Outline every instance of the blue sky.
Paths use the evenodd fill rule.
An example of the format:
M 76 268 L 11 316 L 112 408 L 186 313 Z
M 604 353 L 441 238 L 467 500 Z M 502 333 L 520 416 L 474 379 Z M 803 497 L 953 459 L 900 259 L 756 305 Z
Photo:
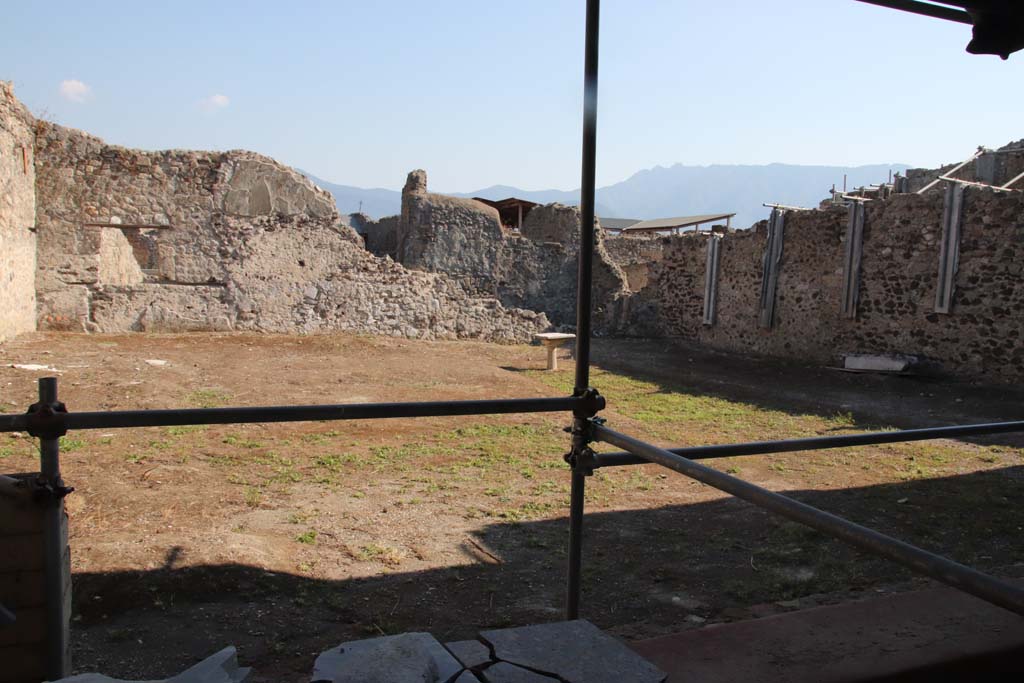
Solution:
M 467 191 L 502 182 L 528 189 L 579 187 L 583 0 L 388 2 L 70 2 L 8 3 L 4 10 L 5 35 L 0 44 L 0 79 L 15 81 L 16 93 L 34 112 L 120 144 L 141 148 L 252 149 L 340 184 L 400 188 L 409 169 L 427 168 L 432 190 Z M 602 9 L 598 184 L 613 183 L 654 165 L 732 163 L 862 164 L 896 162 L 932 166 L 964 158 L 979 144 L 995 146 L 1024 137 L 1024 53 L 1001 59 L 964 53 L 971 28 L 845 0 L 717 1 L 606 0 Z

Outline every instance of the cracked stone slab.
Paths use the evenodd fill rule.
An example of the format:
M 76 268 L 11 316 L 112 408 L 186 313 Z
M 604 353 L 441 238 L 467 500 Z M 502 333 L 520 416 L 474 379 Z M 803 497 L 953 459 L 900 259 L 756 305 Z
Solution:
M 456 678 L 452 683 L 481 683 L 481 679 L 471 672 L 472 671 L 465 671 Z
M 556 683 L 559 679 L 549 676 L 542 675 L 524 668 L 505 662 L 499 662 L 483 671 L 481 675 L 487 683 Z
M 115 679 L 96 673 L 81 674 L 61 679 L 54 683 L 242 683 L 250 673 L 250 668 L 238 666 L 236 649 L 232 645 L 216 653 L 176 676 L 161 681 L 131 682 Z
M 315 661 L 311 683 L 450 683 L 464 668 L 434 637 L 427 633 L 406 633 L 397 635 L 344 643 L 320 654 Z
M 490 651 L 484 644 L 476 640 L 467 640 L 447 643 L 444 645 L 455 657 L 462 665 L 468 669 L 472 669 L 491 662 L 492 661 Z
M 515 664 L 548 674 L 567 683 L 663 683 L 668 675 L 621 643 L 585 620 L 577 620 L 481 632 L 481 640 L 490 645 L 499 661 Z M 485 671 L 486 676 L 494 667 Z

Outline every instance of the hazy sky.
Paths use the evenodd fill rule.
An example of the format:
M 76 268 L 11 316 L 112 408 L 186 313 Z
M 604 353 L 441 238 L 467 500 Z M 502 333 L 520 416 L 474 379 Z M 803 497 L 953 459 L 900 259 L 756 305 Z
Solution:
M 86 2 L 6 2 L 0 54 L 0 79 L 15 81 L 16 93 L 35 113 L 100 136 L 112 143 L 144 148 L 252 149 L 341 184 L 398 188 L 411 168 L 426 168 L 435 191 L 467 191 L 502 182 L 528 189 L 579 187 L 583 0 L 351 2 Z M 605 0 L 602 10 L 598 184 L 610 184 L 652 165 L 734 163 L 861 164 L 895 162 L 932 166 L 964 158 L 979 144 L 995 146 L 1024 137 L 1024 53 L 1001 59 L 964 53 L 971 27 L 843 0 L 704 0 Z

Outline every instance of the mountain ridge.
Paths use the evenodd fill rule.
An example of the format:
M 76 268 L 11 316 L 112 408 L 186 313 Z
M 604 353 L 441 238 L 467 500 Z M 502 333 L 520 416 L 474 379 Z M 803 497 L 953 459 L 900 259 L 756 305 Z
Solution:
M 747 227 L 766 216 L 763 202 L 813 207 L 826 197 L 833 183 L 841 188 L 845 175 L 848 188 L 886 182 L 890 172 L 904 172 L 909 165 L 894 163 L 853 166 L 803 165 L 774 162 L 769 164 L 728 164 L 655 166 L 637 171 L 624 180 L 596 189 L 596 212 L 599 216 L 641 219 L 723 212 L 736 212 L 732 225 L 739 228 Z M 362 212 L 374 218 L 400 213 L 401 192 L 382 188 L 362 188 L 331 183 L 300 169 L 296 170 L 333 195 L 342 214 L 357 212 L 362 204 Z M 525 190 L 509 185 L 497 184 L 470 192 L 450 192 L 450 196 L 500 199 L 512 196 L 540 203 L 579 204 L 579 190 Z

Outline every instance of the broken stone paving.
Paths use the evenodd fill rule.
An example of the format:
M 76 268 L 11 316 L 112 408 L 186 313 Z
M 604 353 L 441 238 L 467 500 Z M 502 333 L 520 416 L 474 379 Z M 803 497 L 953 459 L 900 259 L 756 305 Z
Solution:
M 540 683 L 556 681 L 563 683 L 663 683 L 667 675 L 618 641 L 586 621 L 578 620 L 482 632 L 478 641 L 463 641 L 443 645 L 428 633 L 407 633 L 345 643 L 319 654 L 314 664 L 311 683 Z M 235 649 L 230 646 L 175 677 L 157 683 L 242 683 L 251 670 L 237 666 Z M 147 683 L 118 681 L 99 674 L 84 674 L 60 680 L 56 683 Z

